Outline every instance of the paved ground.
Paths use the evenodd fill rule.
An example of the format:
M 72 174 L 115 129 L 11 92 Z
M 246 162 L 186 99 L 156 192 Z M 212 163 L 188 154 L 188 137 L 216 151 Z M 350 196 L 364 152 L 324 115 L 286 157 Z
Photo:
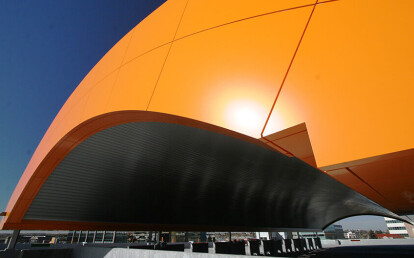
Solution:
M 302 257 L 308 257 L 329 258 L 333 257 L 335 258 L 350 257 L 355 258 L 364 257 L 414 257 L 414 245 L 374 245 L 370 246 L 347 246 L 330 248 L 319 251 L 314 252 L 308 255 Z

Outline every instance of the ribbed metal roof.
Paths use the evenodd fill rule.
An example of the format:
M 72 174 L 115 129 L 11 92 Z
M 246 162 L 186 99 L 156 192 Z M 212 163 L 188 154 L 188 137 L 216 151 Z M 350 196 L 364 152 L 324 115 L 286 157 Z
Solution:
M 290 158 L 260 146 L 210 131 L 174 124 L 155 122 L 138 122 L 125 124 L 106 129 L 92 136 L 81 143 L 67 155 L 51 174 L 38 193 L 24 217 L 27 220 L 45 220 L 91 222 L 113 222 L 151 224 L 162 228 L 162 225 L 177 225 L 177 230 L 182 226 L 205 226 L 213 230 L 223 230 L 229 227 L 236 227 L 242 229 L 277 229 L 286 228 L 319 229 L 336 220 L 347 216 L 359 214 L 375 214 L 387 216 L 397 216 L 316 169 L 295 158 Z

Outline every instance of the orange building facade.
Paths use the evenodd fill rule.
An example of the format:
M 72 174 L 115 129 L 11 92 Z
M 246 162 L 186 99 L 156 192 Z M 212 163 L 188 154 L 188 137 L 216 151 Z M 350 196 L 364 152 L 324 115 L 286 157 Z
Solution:
M 41 187 L 58 164 L 77 146 L 87 138 L 105 129 L 127 123 L 144 121 L 174 123 L 213 131 L 269 148 L 289 156 L 297 157 L 398 215 L 412 214 L 414 210 L 414 109 L 412 105 L 414 98 L 414 49 L 412 10 L 414 3 L 408 0 L 392 1 L 321 0 L 245 1 L 219 1 L 169 0 L 140 23 L 119 41 L 88 74 L 68 99 L 47 131 L 24 172 L 10 200 L 0 226 L 4 229 L 52 229 L 67 228 L 67 224 L 52 223 L 48 226 L 23 221 L 23 217 Z

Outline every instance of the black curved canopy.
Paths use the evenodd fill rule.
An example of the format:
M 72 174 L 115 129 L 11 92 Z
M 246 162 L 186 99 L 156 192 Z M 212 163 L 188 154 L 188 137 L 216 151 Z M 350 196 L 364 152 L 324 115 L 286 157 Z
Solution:
M 279 231 L 287 229 L 316 230 L 320 229 L 337 220 L 349 216 L 363 214 L 375 214 L 390 217 L 397 217 L 396 215 L 309 165 L 296 158 L 291 158 L 254 144 L 206 130 L 175 124 L 156 122 L 137 122 L 119 125 L 104 130 L 88 138 L 71 151 L 55 169 L 41 188 L 24 217 L 25 220 L 41 220 L 85 222 L 124 223 L 150 225 L 154 229 L 194 230 L 201 229 L 210 231 L 239 230 L 247 231 L 260 230 Z

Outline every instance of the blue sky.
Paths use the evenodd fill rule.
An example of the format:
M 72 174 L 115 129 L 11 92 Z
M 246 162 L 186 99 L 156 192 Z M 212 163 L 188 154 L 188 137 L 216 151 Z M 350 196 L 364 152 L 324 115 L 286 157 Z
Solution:
M 55 1 L 49 0 L 35 1 L 23 0 L 21 1 L 1 1 L 0 8 L 0 139 L 0 210 L 4 211 L 12 192 L 25 168 L 48 127 L 66 100 L 83 78 L 111 47 L 139 22 L 165 1 L 155 0 L 91 1 L 87 0 L 77 1 Z
M 0 211 L 4 211 L 15 186 L 48 127 L 66 100 L 82 79 L 109 49 L 130 30 L 164 1 L 160 0 L 129 0 L 93 1 L 89 0 L 75 1 L 64 0 L 54 1 L 49 0 L 35 1 L 24 0 L 16 1 L 0 0 L 0 7 L 0 195 Z M 381 217 L 366 216 L 348 219 L 343 222 L 344 228 L 386 228 Z

